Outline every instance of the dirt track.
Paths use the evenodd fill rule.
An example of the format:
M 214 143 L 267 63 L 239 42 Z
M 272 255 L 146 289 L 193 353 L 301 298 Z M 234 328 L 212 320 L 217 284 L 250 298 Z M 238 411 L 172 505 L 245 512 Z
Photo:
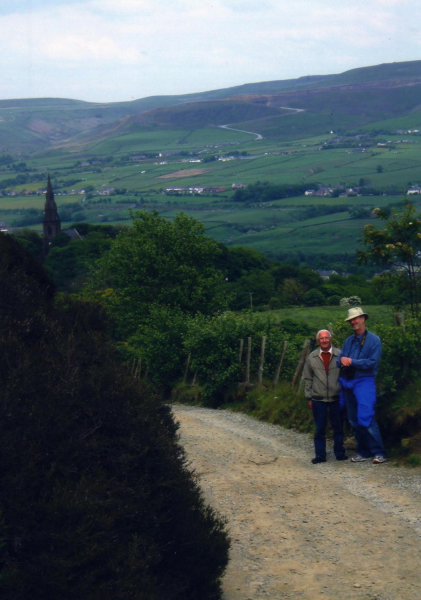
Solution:
M 181 406 L 174 406 L 174 413 L 180 424 L 181 439 L 207 499 L 227 519 L 232 541 L 231 558 L 224 580 L 224 600 L 299 598 L 309 600 L 377 598 L 383 600 L 420 600 L 421 593 L 421 470 L 397 468 L 391 465 L 353 464 L 349 461 L 337 462 L 330 453 L 327 463 L 314 466 L 309 462 L 313 455 L 312 441 L 308 436 L 256 421 L 245 416 L 228 412 Z

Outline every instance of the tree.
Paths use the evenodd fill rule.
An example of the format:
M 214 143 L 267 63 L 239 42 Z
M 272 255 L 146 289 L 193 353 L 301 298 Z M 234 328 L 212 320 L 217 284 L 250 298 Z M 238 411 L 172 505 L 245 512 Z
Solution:
M 307 292 L 303 295 L 303 301 L 306 306 L 319 306 L 326 305 L 326 298 L 320 290 L 312 288 Z
M 105 227 L 101 230 L 100 226 L 95 229 L 89 230 L 88 228 L 83 240 L 79 239 L 72 241 L 70 237 L 64 232 L 58 235 L 53 241 L 51 249 L 45 261 L 45 267 L 50 274 L 61 291 L 74 292 L 79 291 L 86 280 L 88 275 L 89 269 L 104 251 L 108 250 L 111 240 Z
M 292 278 L 286 278 L 279 289 L 281 296 L 282 301 L 286 304 L 290 304 L 294 305 L 301 304 L 303 297 L 307 290 L 307 287 L 301 283 L 298 279 Z
M 178 309 L 187 314 L 194 314 L 198 312 L 205 314 L 213 313 L 224 305 L 224 300 L 218 289 L 223 280 L 222 273 L 213 266 L 220 251 L 218 244 L 203 235 L 204 226 L 196 220 L 182 213 L 176 214 L 173 223 L 161 217 L 156 211 L 152 213 L 138 211 L 133 216 L 133 226 L 123 230 L 111 244 L 110 249 L 99 258 L 90 283 L 90 290 L 107 290 L 104 300 L 124 330 L 131 333 L 144 321 L 149 312 L 149 307 L 155 304 Z
M 274 278 L 269 271 L 255 270 L 237 280 L 233 285 L 229 287 L 229 291 L 235 291 L 235 297 L 231 303 L 232 307 L 235 309 L 249 308 L 250 306 L 257 307 L 268 303 L 270 299 L 274 296 L 276 291 Z
M 417 316 L 419 312 L 420 293 L 419 289 L 421 278 L 421 220 L 417 217 L 415 207 L 409 203 L 402 210 L 393 209 L 390 213 L 385 210 L 375 209 L 376 217 L 386 223 L 384 229 L 379 229 L 370 223 L 363 228 L 363 240 L 368 249 L 359 252 L 358 257 L 359 262 L 371 261 L 394 267 L 398 284 L 401 291 L 408 299 L 412 315 Z
M 140 211 L 133 215 L 133 227 L 122 230 L 112 243 L 110 249 L 99 258 L 86 292 L 87 296 L 99 298 L 111 314 L 116 325 L 115 336 L 129 343 L 136 355 L 153 357 L 151 342 L 155 336 L 158 344 L 163 338 L 160 324 L 165 323 L 165 331 L 172 344 L 166 351 L 175 353 L 178 363 L 185 360 L 182 347 L 183 316 L 192 316 L 198 313 L 208 315 L 226 307 L 226 295 L 223 273 L 214 266 L 221 251 L 218 244 L 205 236 L 203 225 L 196 220 L 181 213 L 177 214 L 172 223 L 157 214 Z M 171 373 L 159 370 L 155 374 L 155 380 L 166 387 L 172 382 Z M 176 331 L 169 331 L 172 313 L 175 317 Z M 153 362 L 149 372 L 153 374 Z M 174 339 L 178 335 L 178 344 Z M 171 365 L 175 364 L 171 357 Z M 150 317 L 157 316 L 155 320 Z
M 382 173 L 384 169 L 383 170 L 383 166 L 379 164 L 380 165 L 377 165 L 376 169 L 377 173 Z
M 32 257 L 38 261 L 42 260 L 43 247 L 42 238 L 38 233 L 28 228 L 29 229 L 24 228 L 19 230 L 15 233 L 13 235 L 26 249 Z
M 228 560 L 228 540 L 223 523 L 205 502 L 194 478 L 186 467 L 186 457 L 177 439 L 177 428 L 168 405 L 146 389 L 122 364 L 107 335 L 103 314 L 97 305 L 54 296 L 54 287 L 44 271 L 12 237 L 0 234 L 0 317 L 2 325 L 0 332 L 0 382 L 2 393 L 0 408 L 0 506 L 2 513 L 0 524 L 0 595 L 3 600 L 49 599 L 120 600 L 131 598 L 135 600 L 216 600 L 219 596 L 219 581 Z

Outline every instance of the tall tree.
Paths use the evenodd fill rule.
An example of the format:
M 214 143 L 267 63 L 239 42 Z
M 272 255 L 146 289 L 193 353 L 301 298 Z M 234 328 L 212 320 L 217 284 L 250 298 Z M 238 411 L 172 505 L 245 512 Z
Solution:
M 86 291 L 88 297 L 98 297 L 113 319 L 115 326 L 115 337 L 124 343 L 120 346 L 128 358 L 142 358 L 142 366 L 148 367 L 149 376 L 163 389 L 169 390 L 182 371 L 187 357 L 183 344 L 183 338 L 187 325 L 186 317 L 198 314 L 210 315 L 225 308 L 227 295 L 223 274 L 216 266 L 221 250 L 219 244 L 204 236 L 204 225 L 182 213 L 177 214 L 172 223 L 157 214 L 139 211 L 133 215 L 133 226 L 122 231 L 112 243 L 110 249 L 99 258 Z
M 383 220 L 386 226 L 382 229 L 377 228 L 372 224 L 366 225 L 363 231 L 363 240 L 368 249 L 360 252 L 358 256 L 360 262 L 366 262 L 370 260 L 374 262 L 394 267 L 399 288 L 408 298 L 411 312 L 413 316 L 417 316 L 419 312 L 421 272 L 421 220 L 417 217 L 415 207 L 409 203 L 399 211 L 394 209 L 390 212 L 378 208 L 374 212 L 379 220 Z
M 172 223 L 155 212 L 151 213 L 139 211 L 133 215 L 132 227 L 122 231 L 112 243 L 110 249 L 99 258 L 89 286 L 90 291 L 103 290 L 102 299 L 112 313 L 124 335 L 130 335 L 147 319 L 152 305 L 158 305 L 192 315 L 197 313 L 211 314 L 224 306 L 223 292 L 221 292 L 222 274 L 214 265 L 220 253 L 220 249 L 217 243 L 204 236 L 204 226 L 196 220 L 181 213 L 177 214 Z

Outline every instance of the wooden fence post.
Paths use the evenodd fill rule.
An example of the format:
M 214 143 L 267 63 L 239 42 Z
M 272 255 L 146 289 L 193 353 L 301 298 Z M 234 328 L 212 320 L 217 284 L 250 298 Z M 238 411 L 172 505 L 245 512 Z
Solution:
M 403 312 L 397 312 L 395 316 L 397 324 L 397 325 L 402 327 L 404 334 L 405 332 L 405 313 Z
M 191 359 L 191 355 L 189 352 L 187 359 L 187 361 L 185 370 L 183 379 L 183 383 L 186 383 L 189 369 Z
M 141 358 L 139 358 L 137 364 L 136 368 L 135 369 L 134 375 L 134 379 L 140 378 L 141 374 Z
M 283 345 L 282 351 L 281 352 L 280 357 L 275 373 L 273 381 L 273 386 L 275 387 L 278 383 L 279 378 L 283 362 L 285 356 L 286 350 L 288 344 L 287 340 L 284 340 Z
M 266 336 L 262 336 L 260 360 L 258 372 L 258 384 L 260 385 L 262 384 L 263 372 L 264 359 L 265 351 L 266 340 Z
M 303 346 L 297 366 L 296 370 L 295 370 L 291 385 L 294 387 L 297 383 L 299 379 L 304 366 L 304 364 L 308 354 L 310 346 L 310 339 L 306 339 L 303 345 Z
M 239 357 L 239 363 L 241 366 L 243 352 L 244 342 L 244 340 L 242 339 L 240 339 Z
M 250 366 L 251 354 L 252 338 L 248 336 L 247 341 L 247 349 L 246 370 L 246 385 L 250 384 Z

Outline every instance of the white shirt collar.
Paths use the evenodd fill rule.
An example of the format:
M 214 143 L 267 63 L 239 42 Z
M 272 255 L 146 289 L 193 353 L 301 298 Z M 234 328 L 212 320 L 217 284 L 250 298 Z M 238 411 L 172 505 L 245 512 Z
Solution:
M 322 347 L 319 347 L 319 355 L 321 359 L 322 352 L 329 352 L 327 353 L 332 354 L 332 351 L 333 349 L 331 345 L 329 349 L 325 351 L 320 348 Z

